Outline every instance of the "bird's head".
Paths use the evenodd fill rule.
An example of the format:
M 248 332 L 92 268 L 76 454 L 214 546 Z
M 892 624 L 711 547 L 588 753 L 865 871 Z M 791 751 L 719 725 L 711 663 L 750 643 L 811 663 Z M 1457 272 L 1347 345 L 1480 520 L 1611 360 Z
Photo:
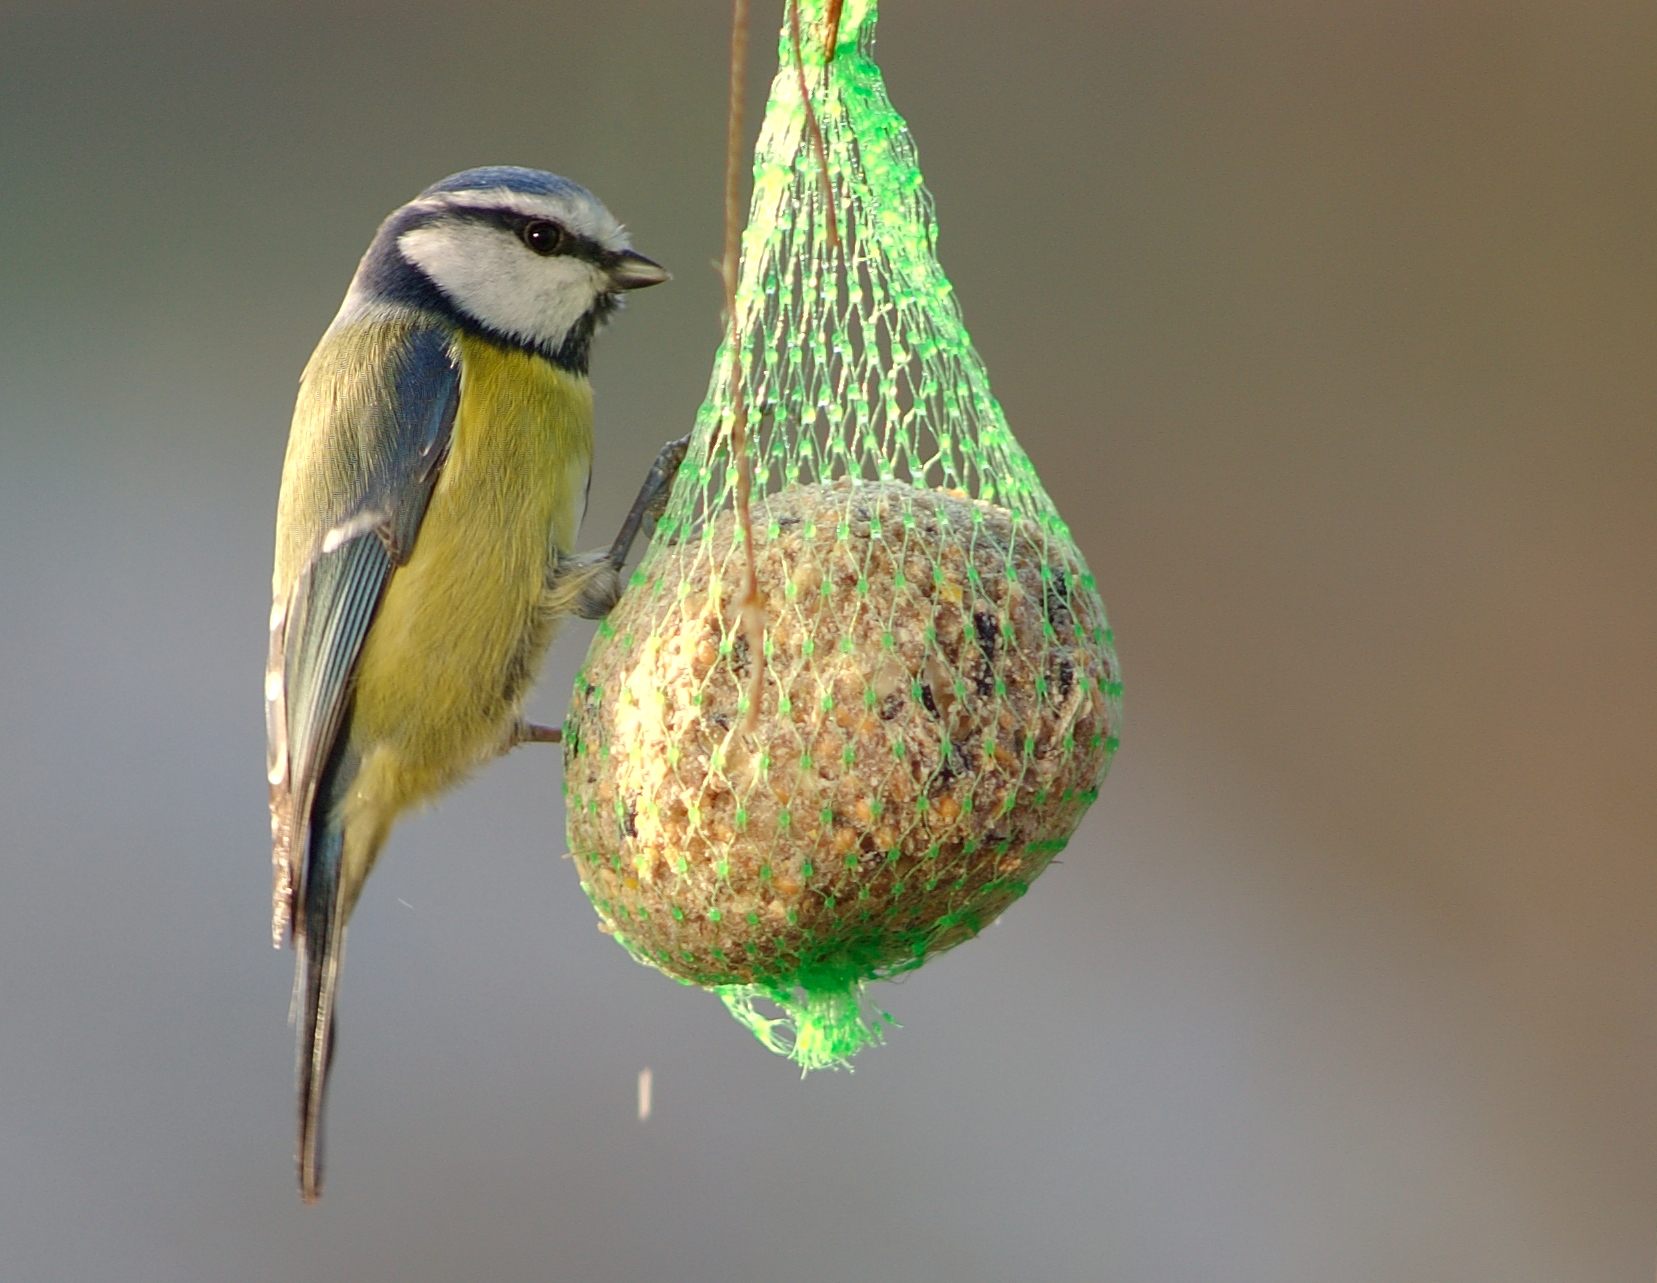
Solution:
M 458 318 L 510 342 L 537 349 L 559 363 L 585 369 L 587 346 L 595 329 L 620 305 L 620 294 L 670 279 L 665 269 L 632 250 L 626 230 L 596 197 L 578 184 L 547 172 L 501 165 L 465 171 L 436 183 L 386 219 L 359 272 L 358 286 L 375 295 L 429 304 L 436 301 Z

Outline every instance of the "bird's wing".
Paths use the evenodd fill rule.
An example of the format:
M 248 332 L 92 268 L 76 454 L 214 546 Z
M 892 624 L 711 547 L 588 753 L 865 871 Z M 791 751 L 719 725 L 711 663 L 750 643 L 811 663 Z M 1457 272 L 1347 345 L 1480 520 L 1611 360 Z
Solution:
M 337 326 L 324 337 L 303 376 L 284 473 L 279 511 L 277 565 L 265 691 L 274 873 L 273 936 L 280 943 L 304 901 L 303 880 L 313 800 L 338 740 L 361 647 L 392 571 L 408 559 L 447 452 L 460 392 L 459 360 L 450 331 L 416 319 L 378 320 Z

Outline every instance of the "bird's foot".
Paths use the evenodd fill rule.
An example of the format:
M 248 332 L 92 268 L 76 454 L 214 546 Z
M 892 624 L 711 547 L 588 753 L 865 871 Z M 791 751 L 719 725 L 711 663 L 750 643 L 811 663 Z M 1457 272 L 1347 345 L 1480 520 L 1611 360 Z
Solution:
M 570 616 L 592 620 L 603 619 L 621 598 L 625 585 L 609 553 L 595 552 L 575 555 L 560 555 L 557 559 L 542 597 L 541 608 L 544 618 L 558 619 Z
M 619 601 L 626 586 L 622 573 L 634 541 L 645 521 L 657 522 L 666 508 L 674 479 L 685 456 L 690 440 L 688 436 L 670 442 L 660 451 L 636 497 L 617 538 L 607 552 L 557 555 L 549 572 L 540 605 L 543 617 L 554 620 L 570 616 L 592 620 L 604 619 Z
M 664 513 L 676 475 L 686 455 L 690 439 L 688 435 L 669 442 L 661 449 L 637 495 L 611 550 L 609 560 L 618 572 L 626 562 L 633 542 L 646 519 L 654 525 Z

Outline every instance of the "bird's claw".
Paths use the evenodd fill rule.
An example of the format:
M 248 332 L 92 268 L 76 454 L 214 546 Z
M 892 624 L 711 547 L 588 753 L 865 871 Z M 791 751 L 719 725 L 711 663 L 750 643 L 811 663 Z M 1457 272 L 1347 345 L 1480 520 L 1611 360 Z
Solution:
M 659 453 L 646 482 L 647 488 L 655 481 L 655 495 L 645 507 L 645 515 L 654 527 L 664 514 L 677 473 L 687 454 L 690 438 L 689 434 L 668 442 Z

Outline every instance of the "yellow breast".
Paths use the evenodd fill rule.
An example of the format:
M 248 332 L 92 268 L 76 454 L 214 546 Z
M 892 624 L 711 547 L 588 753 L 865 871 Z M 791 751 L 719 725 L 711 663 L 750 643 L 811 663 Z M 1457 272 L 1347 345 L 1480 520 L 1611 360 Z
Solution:
M 394 571 L 360 657 L 350 740 L 366 754 L 357 792 L 376 809 L 398 810 L 452 783 L 497 748 L 541 662 L 553 629 L 537 609 L 555 551 L 573 551 L 592 457 L 592 397 L 589 382 L 535 357 L 463 337 L 460 398 L 450 449 L 408 562 Z

